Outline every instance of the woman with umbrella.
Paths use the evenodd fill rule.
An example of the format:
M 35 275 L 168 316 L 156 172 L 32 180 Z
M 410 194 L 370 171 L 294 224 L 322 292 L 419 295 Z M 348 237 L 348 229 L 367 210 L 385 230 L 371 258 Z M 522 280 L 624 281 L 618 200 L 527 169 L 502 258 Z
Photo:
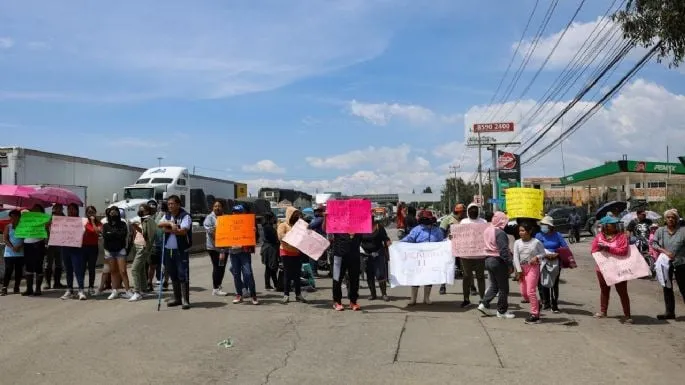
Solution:
M 19 222 L 21 214 L 19 210 L 12 210 L 9 214 L 10 222 L 4 229 L 3 235 L 5 246 L 4 253 L 5 269 L 2 288 L 0 295 L 4 296 L 8 294 L 8 285 L 14 271 L 14 294 L 19 293 L 23 270 L 24 260 L 23 240 L 15 236 L 15 229 Z
M 41 287 L 43 280 L 43 266 L 46 250 L 46 238 L 26 238 L 24 241 L 24 252 L 26 267 L 26 291 L 21 294 L 24 296 L 39 296 L 42 294 Z M 45 213 L 44 209 L 41 205 L 37 204 L 32 207 L 31 212 Z M 34 288 L 34 281 L 35 283 L 35 291 Z

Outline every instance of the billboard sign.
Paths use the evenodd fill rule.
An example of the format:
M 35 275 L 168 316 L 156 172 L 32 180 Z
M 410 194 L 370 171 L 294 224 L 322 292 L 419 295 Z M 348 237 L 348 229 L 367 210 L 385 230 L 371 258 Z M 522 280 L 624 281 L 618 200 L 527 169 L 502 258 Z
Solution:
M 464 121 L 465 125 L 465 140 L 469 145 L 473 146 L 474 140 L 476 145 L 480 134 L 482 145 L 492 144 L 493 140 L 500 143 L 505 142 L 514 142 L 518 132 L 516 122 L 508 119 L 496 119 L 492 120 L 488 115 L 487 111 L 480 113 L 473 113 L 465 115 Z M 487 137 L 487 144 L 484 140 L 484 137 Z

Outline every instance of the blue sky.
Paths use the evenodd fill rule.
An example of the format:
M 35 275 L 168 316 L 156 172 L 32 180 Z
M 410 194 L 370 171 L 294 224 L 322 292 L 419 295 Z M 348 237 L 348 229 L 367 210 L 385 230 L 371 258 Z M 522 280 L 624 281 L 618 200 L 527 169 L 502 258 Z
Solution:
M 450 164 L 460 164 L 464 178 L 471 178 L 476 166 L 476 151 L 463 149 L 465 117 L 483 119 L 494 111 L 509 112 L 496 119 L 519 122 L 525 119 L 598 22 L 612 1 L 588 1 L 528 93 L 522 93 L 581 0 L 560 1 L 529 63 L 504 107 L 488 106 L 536 1 L 447 1 L 415 2 L 407 0 L 291 1 L 122 1 L 114 3 L 83 1 L 28 1 L 0 3 L 0 145 L 15 145 L 147 167 L 155 166 L 160 155 L 166 165 L 196 166 L 200 174 L 248 182 L 251 192 L 264 185 L 350 192 L 404 192 L 427 185 L 439 190 Z M 564 144 L 566 171 L 573 172 L 628 154 L 631 158 L 654 160 L 664 158 L 666 142 L 674 154 L 685 154 L 685 73 L 651 62 L 619 95 Z M 562 176 L 561 154 L 556 150 L 523 171 L 524 176 Z M 551 0 L 540 0 L 534 19 L 513 65 L 517 68 Z M 547 114 L 521 128 L 530 134 L 541 127 L 573 97 L 574 90 L 549 107 Z M 605 85 L 612 85 L 644 51 L 636 49 Z M 542 149 L 560 130 L 555 128 L 530 154 Z M 568 115 L 566 126 L 577 113 Z M 579 108 L 590 107 L 590 99 Z

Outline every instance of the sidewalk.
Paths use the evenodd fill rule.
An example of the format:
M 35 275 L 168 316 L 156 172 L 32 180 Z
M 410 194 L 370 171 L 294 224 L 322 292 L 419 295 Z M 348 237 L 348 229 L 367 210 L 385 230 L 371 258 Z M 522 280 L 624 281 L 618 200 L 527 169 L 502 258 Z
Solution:
M 0 332 L 3 348 L 0 352 L 0 383 L 15 384 L 266 384 L 451 384 L 455 383 L 560 384 L 681 384 L 685 354 L 685 317 L 669 322 L 659 322 L 653 317 L 664 310 L 660 289 L 656 283 L 642 280 L 629 283 L 635 325 L 619 324 L 620 306 L 617 294 L 610 301 L 610 319 L 592 319 L 600 298 L 589 250 L 588 240 L 573 246 L 580 269 L 562 272 L 561 314 L 544 313 L 542 325 L 523 324 L 529 305 L 519 305 L 518 285 L 512 281 L 512 309 L 518 317 L 512 321 L 481 316 L 474 307 L 465 311 L 459 308 L 461 285 L 459 281 L 442 297 L 434 287 L 432 306 L 420 305 L 407 310 L 408 288 L 391 289 L 392 302 L 369 301 L 365 283 L 361 291 L 363 312 L 331 311 L 330 279 L 318 279 L 319 291 L 308 295 L 311 304 L 280 304 L 280 293 L 263 293 L 261 306 L 230 304 L 232 297 L 211 297 L 211 264 L 206 256 L 191 260 L 193 310 L 166 309 L 156 313 L 156 298 L 135 303 L 118 300 L 60 301 L 61 292 L 51 292 L 41 298 L 24 298 L 14 295 L 0 298 Z M 253 258 L 259 291 L 263 286 L 263 269 L 257 257 Z M 233 348 L 217 347 L 217 342 L 231 337 Z M 223 286 L 232 293 L 232 279 L 228 273 Z M 676 311 L 685 316 L 685 306 L 679 300 Z

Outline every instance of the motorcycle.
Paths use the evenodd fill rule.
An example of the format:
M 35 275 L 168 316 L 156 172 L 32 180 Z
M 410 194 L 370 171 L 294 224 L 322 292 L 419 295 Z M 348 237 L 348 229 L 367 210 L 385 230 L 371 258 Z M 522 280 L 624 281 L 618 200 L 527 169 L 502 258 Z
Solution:
M 638 249 L 642 255 L 645 261 L 649 265 L 650 274 L 649 279 L 653 279 L 656 277 L 655 262 L 650 253 L 649 252 L 649 245 L 648 241 L 645 237 L 639 236 L 631 236 L 631 244 L 634 244 Z

